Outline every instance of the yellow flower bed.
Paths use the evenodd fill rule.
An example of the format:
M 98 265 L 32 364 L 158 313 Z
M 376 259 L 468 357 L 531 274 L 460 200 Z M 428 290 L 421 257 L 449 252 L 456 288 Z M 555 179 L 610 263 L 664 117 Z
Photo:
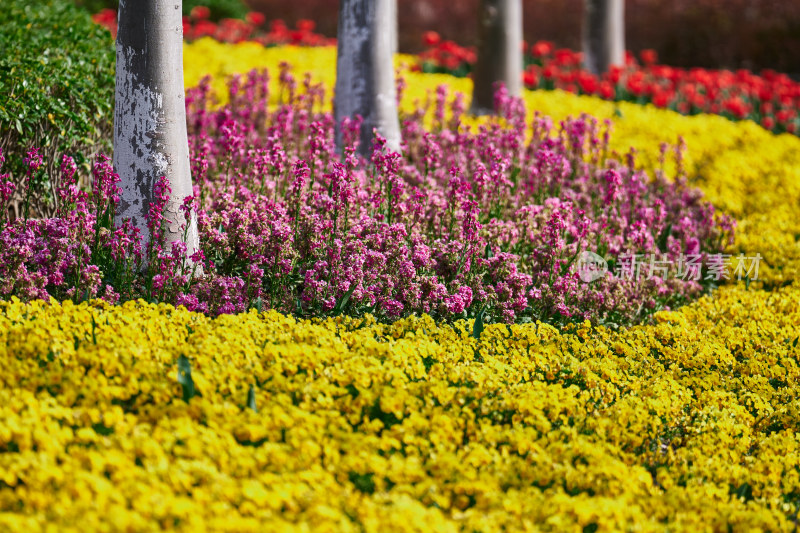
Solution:
M 600 119 L 611 119 L 614 123 L 612 146 L 620 153 L 627 153 L 630 147 L 637 148 L 641 165 L 651 171 L 658 166 L 658 156 L 661 143 L 677 144 L 679 136 L 684 137 L 689 149 L 686 165 L 688 173 L 716 207 L 739 220 L 738 239 L 730 251 L 733 255 L 742 252 L 750 256 L 760 253 L 767 261 L 761 265 L 759 277 L 774 286 L 800 278 L 800 217 L 796 214 L 800 201 L 800 138 L 786 134 L 777 137 L 752 122 L 732 122 L 714 115 L 686 116 L 651 106 L 608 102 L 595 97 L 579 96 L 561 91 L 526 91 L 524 96 L 528 112 L 532 115 L 537 110 L 557 120 L 588 113 Z M 268 68 L 277 79 L 278 65 L 285 61 L 293 66 L 297 78 L 310 71 L 314 80 L 332 88 L 335 78 L 336 48 L 263 47 L 252 43 L 233 45 L 204 39 L 185 46 L 185 83 L 193 87 L 206 74 L 212 75 L 218 93 L 223 100 L 226 76 L 236 73 L 244 73 L 254 68 Z M 399 55 L 395 62 L 408 84 L 401 107 L 407 111 L 414 109 L 414 102 L 434 93 L 438 85 L 447 84 L 451 91 L 464 92 L 468 103 L 471 92 L 471 80 L 443 75 L 422 74 L 410 71 L 411 57 Z
M 301 323 L 273 312 L 211 318 L 163 305 L 145 305 L 0 302 L 0 531 L 283 531 L 625 531 L 791 531 L 800 500 L 800 407 L 797 326 L 800 321 L 800 290 L 789 287 L 769 294 L 727 286 L 716 295 L 678 311 L 658 314 L 654 323 L 617 333 L 583 324 L 561 333 L 546 325 L 488 325 L 478 341 L 470 336 L 471 322 L 439 327 L 426 317 L 384 325 L 347 318 Z M 180 354 L 189 358 L 198 396 L 184 403 L 176 363 Z M 257 413 L 246 407 L 250 384 L 255 385 Z

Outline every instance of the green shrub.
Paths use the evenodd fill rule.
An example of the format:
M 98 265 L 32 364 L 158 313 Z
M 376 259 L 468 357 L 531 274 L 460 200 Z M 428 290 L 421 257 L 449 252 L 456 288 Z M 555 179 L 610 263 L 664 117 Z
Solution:
M 191 9 L 197 6 L 204 6 L 209 8 L 210 12 L 210 19 L 216 21 L 223 18 L 234 18 L 243 19 L 250 10 L 247 5 L 240 0 L 183 0 L 183 15 L 189 15 Z M 106 8 L 118 10 L 118 0 L 75 0 L 78 4 L 84 7 L 91 13 L 96 13 Z
M 186 16 L 190 13 L 191 9 L 197 6 L 205 6 L 209 8 L 211 20 L 217 21 L 223 18 L 229 18 L 244 19 L 246 15 L 250 10 L 246 4 L 240 0 L 183 0 L 183 12 Z
M 3 0 L 3 7 L 0 11 L 0 146 L 7 159 L 3 172 L 10 172 L 18 183 L 24 178 L 22 158 L 30 147 L 39 147 L 50 167 L 36 177 L 32 191 L 32 198 L 38 215 L 47 215 L 54 203 L 50 177 L 56 175 L 60 154 L 72 154 L 80 164 L 81 154 L 90 155 L 102 151 L 110 154 L 112 146 L 115 50 L 110 33 L 91 21 L 89 13 L 79 8 L 70 0 Z
M 109 9 L 118 10 L 119 0 L 75 0 L 75 2 L 78 6 L 82 7 L 92 14 L 97 13 L 104 9 Z

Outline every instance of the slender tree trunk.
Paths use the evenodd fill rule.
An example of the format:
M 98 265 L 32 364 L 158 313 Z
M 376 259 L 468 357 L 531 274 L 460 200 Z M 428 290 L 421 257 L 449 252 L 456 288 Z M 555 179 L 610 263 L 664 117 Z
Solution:
M 399 48 L 398 41 L 399 37 L 398 18 L 398 0 L 390 0 L 389 14 L 390 18 L 390 42 L 392 55 L 397 54 Z
M 607 71 L 613 65 L 624 66 L 625 54 L 624 0 L 584 0 L 583 46 L 584 62 L 585 68 L 594 74 L 601 74 Z
M 179 208 L 185 197 L 192 195 L 192 189 L 186 124 L 183 70 L 182 0 L 121 0 L 119 4 L 118 33 L 116 43 L 116 85 L 114 127 L 114 166 L 121 179 L 121 196 L 117 219 L 129 218 L 140 231 L 146 245 L 150 238 L 146 217 L 150 205 L 154 200 L 154 186 L 158 178 L 167 176 L 172 191 L 165 209 L 165 240 L 168 251 L 172 242 L 182 241 L 185 236 L 181 226 L 187 223 Z M 192 254 L 200 247 L 195 214 L 188 223 L 187 255 Z
M 394 69 L 392 57 L 392 27 L 396 27 L 396 17 L 392 17 L 391 6 L 394 0 L 341 0 L 339 14 L 337 65 L 337 77 L 335 90 L 334 111 L 337 128 L 337 145 L 342 149 L 342 136 L 339 127 L 343 118 L 359 115 L 363 118 L 359 149 L 361 155 L 371 154 L 374 127 L 386 139 L 388 148 L 400 152 L 401 137 L 397 109 Z
M 523 39 L 522 16 L 522 0 L 481 0 L 479 19 L 478 57 L 473 78 L 474 82 L 472 105 L 472 113 L 477 114 L 493 113 L 494 107 L 495 83 L 500 82 L 504 84 L 510 96 L 521 96 L 523 62 L 522 47 Z

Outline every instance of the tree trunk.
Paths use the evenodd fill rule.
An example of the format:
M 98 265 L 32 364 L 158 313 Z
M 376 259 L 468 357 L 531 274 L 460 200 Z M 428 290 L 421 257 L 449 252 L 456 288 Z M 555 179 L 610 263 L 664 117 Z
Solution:
M 337 75 L 334 105 L 337 145 L 342 149 L 342 138 L 340 127 L 342 119 L 359 115 L 363 118 L 359 147 L 359 151 L 363 156 L 372 153 L 373 127 L 385 138 L 389 149 L 399 152 L 401 139 L 397 108 L 394 69 L 392 57 L 392 27 L 396 27 L 396 17 L 392 17 L 391 8 L 392 0 L 341 0 L 339 14 L 337 64 Z
M 478 56 L 473 78 L 474 84 L 471 112 L 475 114 L 493 113 L 495 85 L 498 81 L 504 84 L 510 96 L 517 97 L 521 95 L 523 62 L 522 45 L 523 41 L 522 14 L 522 0 L 481 0 L 479 20 Z
M 397 54 L 399 48 L 398 41 L 399 37 L 398 16 L 398 0 L 390 0 L 389 14 L 390 20 L 390 43 L 392 55 Z
M 185 110 L 183 66 L 182 0 L 121 0 L 119 4 L 118 33 L 116 43 L 116 84 L 114 126 L 114 166 L 121 179 L 121 196 L 117 216 L 118 221 L 129 217 L 140 230 L 145 246 L 153 236 L 149 234 L 146 218 L 150 205 L 154 200 L 154 186 L 158 178 L 167 176 L 172 190 L 164 212 L 164 237 L 167 250 L 171 250 L 171 243 L 185 239 L 181 225 L 187 224 L 185 217 L 179 208 L 185 197 L 193 194 L 190 169 Z M 195 213 L 188 224 L 186 239 L 188 257 L 200 247 Z
M 583 46 L 584 66 L 589 72 L 599 75 L 606 72 L 613 65 L 624 66 L 625 56 L 624 0 L 584 0 Z

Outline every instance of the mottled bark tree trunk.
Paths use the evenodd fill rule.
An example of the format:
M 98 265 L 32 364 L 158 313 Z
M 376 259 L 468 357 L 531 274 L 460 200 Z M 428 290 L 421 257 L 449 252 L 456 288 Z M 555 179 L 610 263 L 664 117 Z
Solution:
M 493 113 L 495 85 L 498 81 L 503 83 L 511 96 L 520 96 L 522 87 L 523 54 L 522 49 L 523 38 L 522 17 L 522 0 L 481 0 L 479 19 L 478 57 L 473 78 L 474 84 L 471 112 L 475 114 Z
M 184 240 L 182 225 L 188 224 L 187 255 L 193 254 L 199 246 L 196 216 L 187 221 L 179 208 L 185 197 L 193 194 L 190 169 L 185 109 L 183 67 L 182 0 L 121 0 L 119 4 L 118 33 L 116 43 L 116 83 L 114 129 L 114 166 L 121 179 L 121 197 L 117 215 L 118 220 L 129 218 L 140 231 L 146 244 L 151 239 L 145 218 L 154 199 L 154 186 L 158 178 L 165 175 L 169 180 L 172 191 L 164 212 L 165 220 L 164 238 L 169 251 L 172 242 Z
M 394 0 L 341 0 L 339 13 L 337 65 L 337 77 L 335 90 L 334 113 L 337 126 L 337 145 L 342 149 L 342 136 L 339 127 L 343 118 L 359 115 L 363 118 L 359 149 L 361 155 L 371 154 L 374 127 L 387 141 L 388 148 L 400 152 L 401 137 L 396 100 L 394 68 L 392 58 L 392 26 L 396 27 L 396 17 L 392 17 L 391 4 Z
M 582 33 L 584 65 L 588 71 L 598 75 L 604 73 L 613 65 L 624 66 L 625 56 L 624 0 L 584 0 L 584 17 Z

